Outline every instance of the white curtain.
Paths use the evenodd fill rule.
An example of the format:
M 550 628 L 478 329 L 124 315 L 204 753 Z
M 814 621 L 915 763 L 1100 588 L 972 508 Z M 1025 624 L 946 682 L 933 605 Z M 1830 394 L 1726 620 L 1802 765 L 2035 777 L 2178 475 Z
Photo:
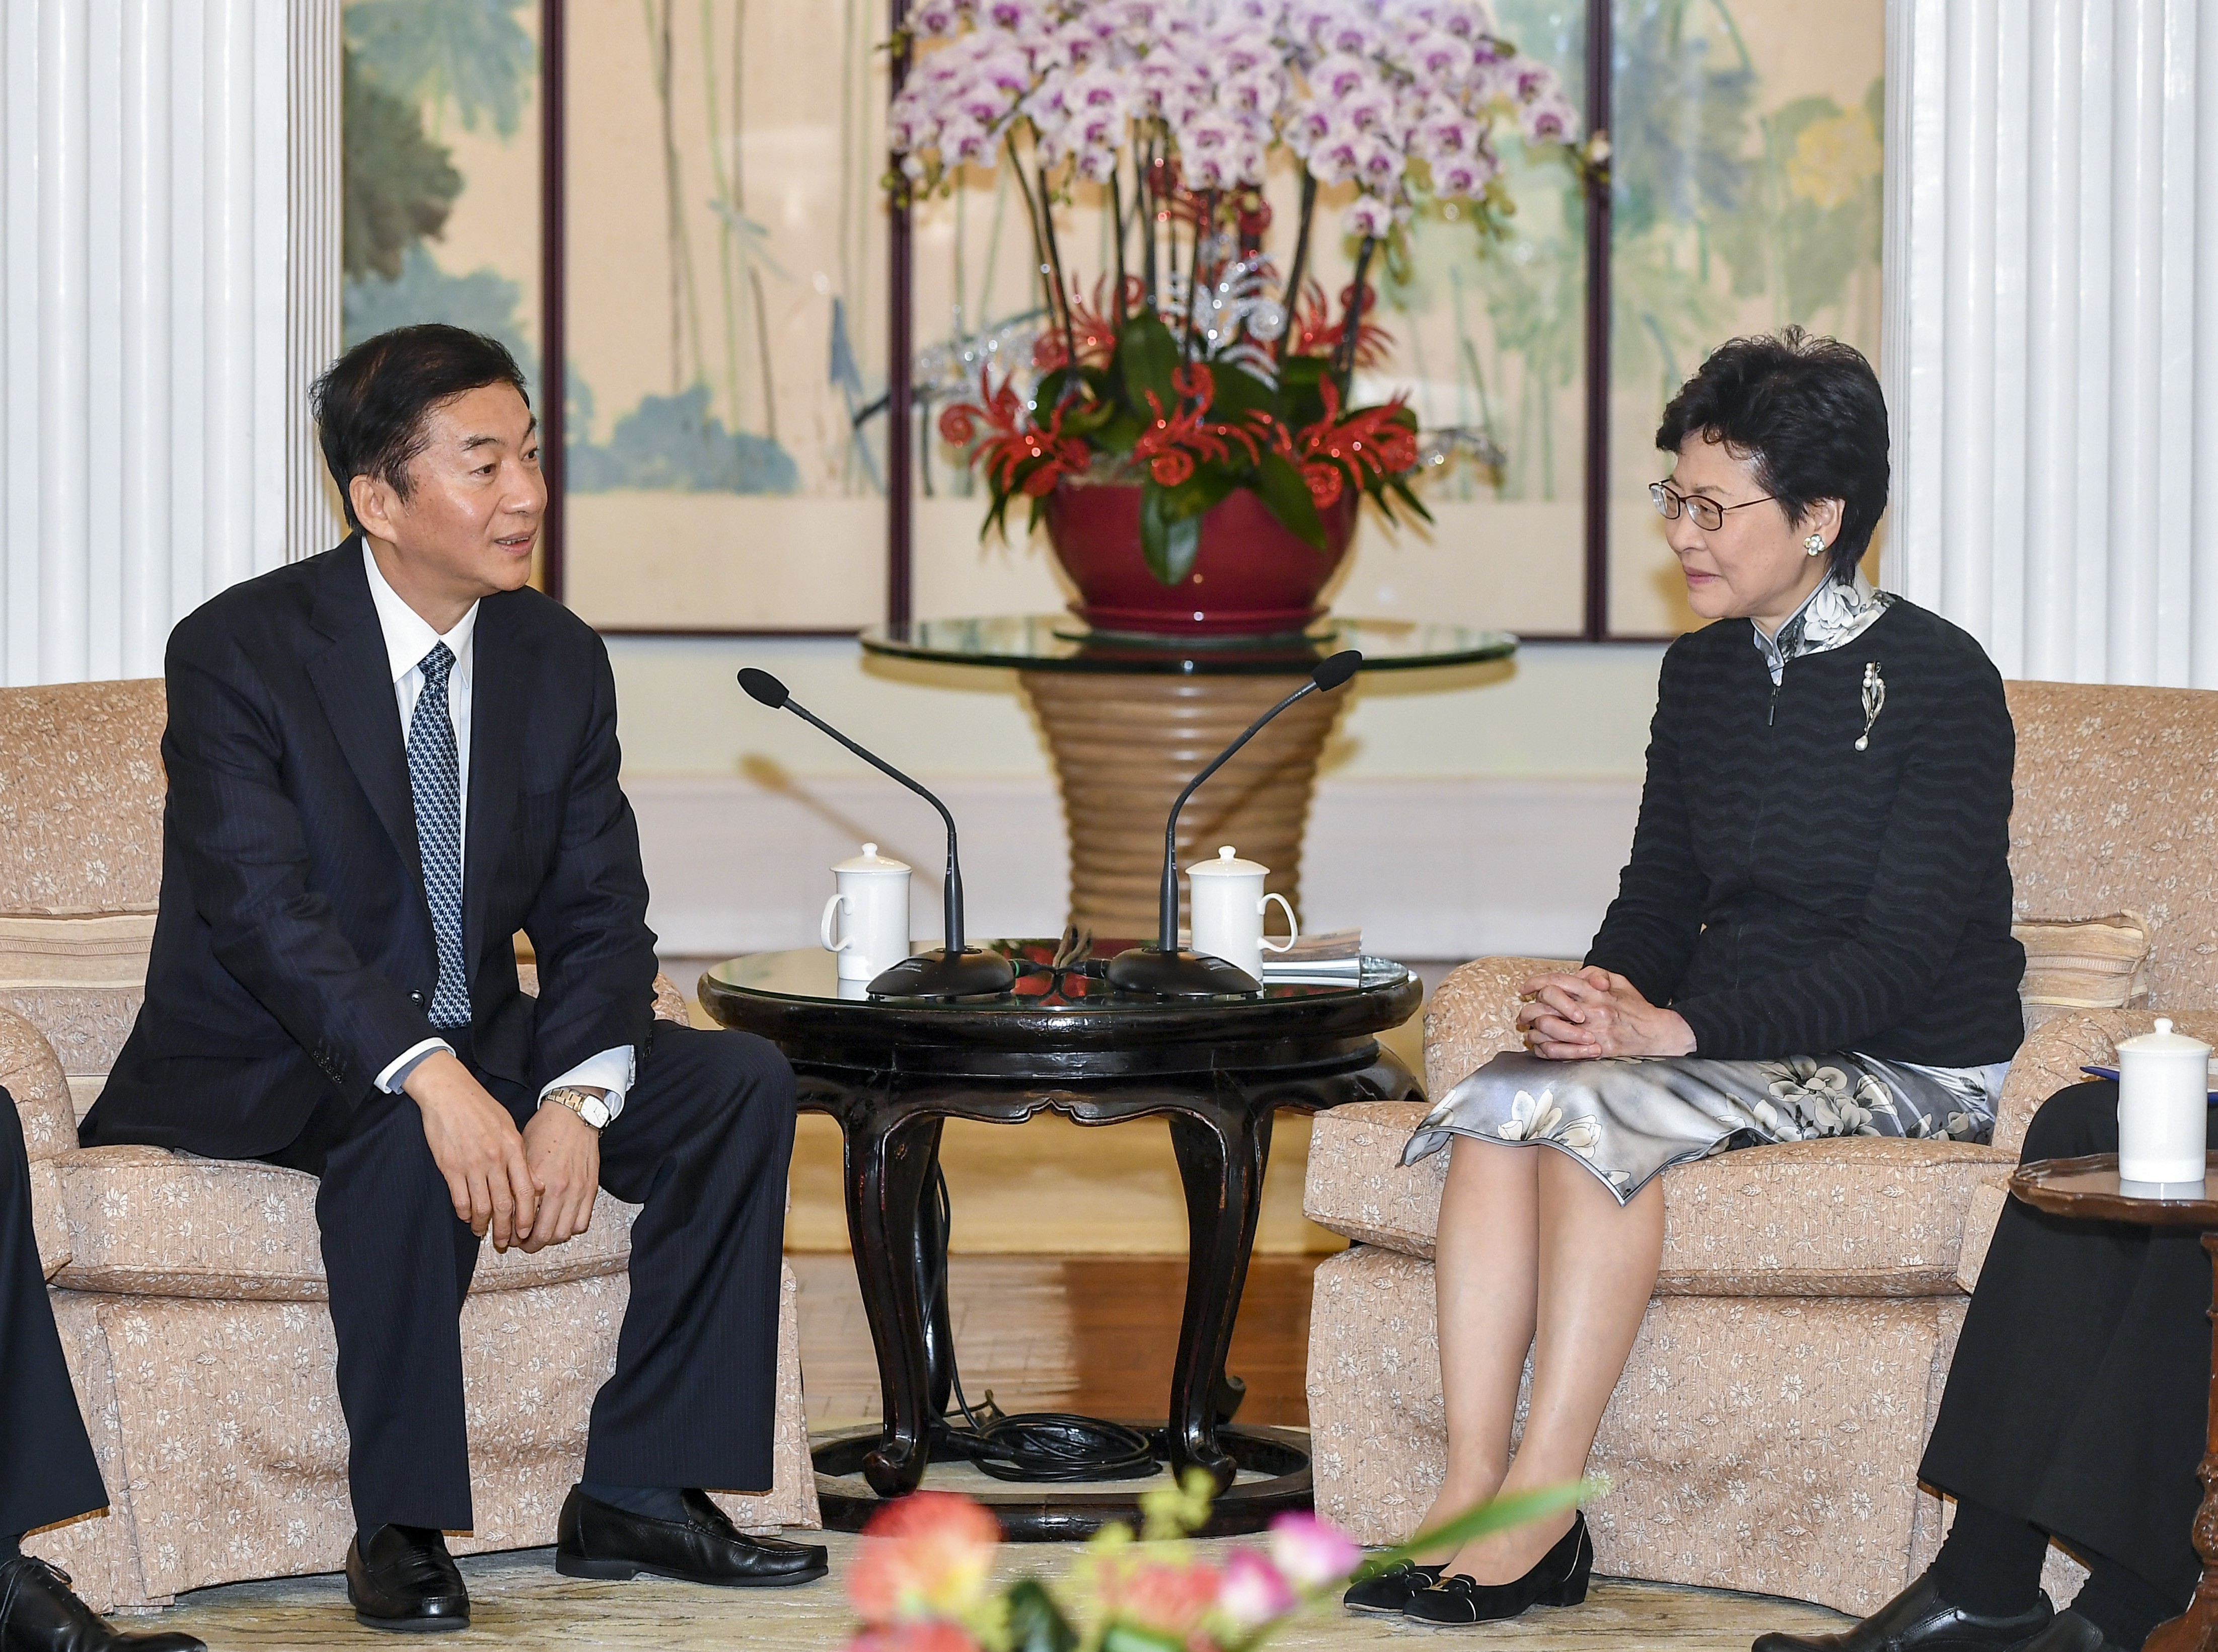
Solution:
M 1978 635 L 2006 677 L 2218 687 L 2218 0 L 1889 0 L 1883 374 L 1892 412 L 1895 492 L 1883 577 L 1891 586 Z
M 7 0 L 0 7 L 0 681 L 10 684 L 157 674 L 173 622 L 226 585 L 336 541 L 306 411 L 306 386 L 338 347 L 339 214 L 339 0 Z

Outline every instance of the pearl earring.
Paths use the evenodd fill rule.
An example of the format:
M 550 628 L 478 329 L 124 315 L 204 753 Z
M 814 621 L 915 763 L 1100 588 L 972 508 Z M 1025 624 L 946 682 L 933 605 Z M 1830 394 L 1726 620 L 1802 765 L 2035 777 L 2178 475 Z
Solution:
M 1823 535 L 1814 531 L 1806 538 L 1804 544 L 1806 555 L 1814 557 L 1823 554 L 1826 548 Z

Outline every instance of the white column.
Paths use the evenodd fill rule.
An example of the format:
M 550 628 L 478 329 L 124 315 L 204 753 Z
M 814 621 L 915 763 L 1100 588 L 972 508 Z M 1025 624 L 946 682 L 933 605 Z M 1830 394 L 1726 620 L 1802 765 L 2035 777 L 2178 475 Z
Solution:
M 1883 375 L 1892 414 L 1894 501 L 1885 557 L 1885 583 L 1972 631 L 2008 677 L 2218 687 L 2218 8 L 2203 0 L 1889 0 Z
M 339 338 L 339 0 L 8 0 L 0 8 L 0 683 L 22 684 L 157 674 L 173 622 L 228 584 L 334 543 L 343 530 L 330 506 L 307 412 L 307 382 L 337 353 Z

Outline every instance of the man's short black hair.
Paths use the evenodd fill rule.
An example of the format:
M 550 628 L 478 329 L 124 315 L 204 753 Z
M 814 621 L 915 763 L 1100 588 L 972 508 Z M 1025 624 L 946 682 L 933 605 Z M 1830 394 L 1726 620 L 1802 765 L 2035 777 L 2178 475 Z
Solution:
M 385 480 L 404 500 L 409 496 L 408 467 L 426 445 L 425 419 L 432 408 L 452 397 L 486 386 L 506 383 L 530 404 L 524 375 L 509 350 L 496 339 L 455 326 L 433 323 L 400 327 L 374 337 L 348 350 L 318 380 L 311 390 L 311 405 L 325 460 L 351 528 L 361 529 L 349 492 L 352 478 L 367 474 Z
M 1657 436 L 1657 448 L 1675 454 L 1692 433 L 1724 442 L 1737 457 L 1753 461 L 1757 481 L 1794 522 L 1817 501 L 1837 498 L 1844 503 L 1840 532 L 1831 548 L 1833 575 L 1847 581 L 1864 553 L 1887 503 L 1890 476 L 1888 418 L 1880 383 L 1865 356 L 1849 344 L 1790 326 L 1779 334 L 1734 338 L 1713 353 L 1666 406 Z

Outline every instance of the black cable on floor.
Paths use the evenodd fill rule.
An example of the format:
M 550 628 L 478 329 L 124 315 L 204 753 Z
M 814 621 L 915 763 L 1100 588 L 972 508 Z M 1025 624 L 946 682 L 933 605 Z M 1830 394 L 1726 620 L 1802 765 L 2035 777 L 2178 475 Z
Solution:
M 949 1454 L 966 1458 L 988 1476 L 1005 1481 L 1035 1483 L 1146 1478 L 1154 1476 L 1162 1459 L 1148 1434 L 1113 1421 L 1068 1413 L 1004 1414 L 994 1402 L 989 1389 L 980 1408 L 970 1407 L 964 1394 L 951 1335 L 946 1354 L 956 1408 L 938 1420 L 933 1443 Z M 924 1307 L 928 1320 L 938 1316 L 947 1300 L 952 1204 L 944 1175 L 936 1166 L 932 1191 L 938 1214 L 938 1245 L 925 1285 Z

